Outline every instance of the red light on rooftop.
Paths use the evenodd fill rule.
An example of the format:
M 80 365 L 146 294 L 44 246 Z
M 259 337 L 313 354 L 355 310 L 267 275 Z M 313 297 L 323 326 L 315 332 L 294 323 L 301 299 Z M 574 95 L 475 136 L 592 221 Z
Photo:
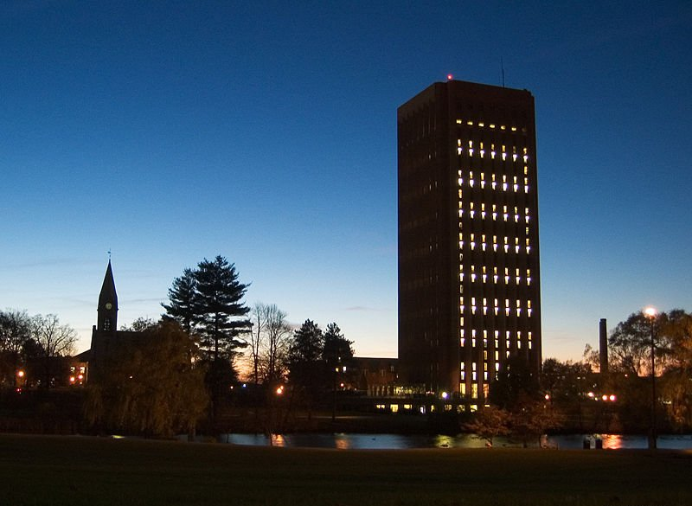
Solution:
M 449 81 L 453 80 L 453 75 L 451 74 L 447 74 L 447 80 Z

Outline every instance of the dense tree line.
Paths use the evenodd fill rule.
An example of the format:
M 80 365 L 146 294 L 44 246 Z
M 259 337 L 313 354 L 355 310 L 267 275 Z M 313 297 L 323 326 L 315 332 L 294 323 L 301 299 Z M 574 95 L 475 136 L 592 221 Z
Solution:
M 288 359 L 289 381 L 293 389 L 300 392 L 309 406 L 320 394 L 334 389 L 335 378 L 338 373 L 347 371 L 351 365 L 353 356 L 352 342 L 346 339 L 336 323 L 330 323 L 324 332 L 312 320 L 308 319 L 295 331 L 288 350 Z
M 193 433 L 200 422 L 204 422 L 208 429 L 214 432 L 222 408 L 237 377 L 236 360 L 245 343 L 244 336 L 250 330 L 249 310 L 242 301 L 248 286 L 240 282 L 234 265 L 220 255 L 211 260 L 203 259 L 194 269 L 186 268 L 180 277 L 175 278 L 169 291 L 168 303 L 162 304 L 166 311 L 159 322 L 141 318 L 121 330 L 130 332 L 119 336 L 117 346 L 111 346 L 107 364 L 97 381 L 91 381 L 86 390 L 84 412 L 90 425 L 100 431 L 120 431 L 155 436 L 168 436 L 182 432 Z
M 336 323 L 329 323 L 324 331 L 310 318 L 294 331 L 286 320 L 287 315 L 275 305 L 259 303 L 253 309 L 253 330 L 249 340 L 248 367 L 248 378 L 253 382 L 257 422 L 265 432 L 272 432 L 284 426 L 297 409 L 306 409 L 310 421 L 313 409 L 317 406 L 323 409 L 329 406 L 333 407 L 334 396 L 338 388 L 337 379 L 344 380 L 350 372 L 353 356 L 352 342 L 346 339 Z
M 58 317 L 54 314 L 29 316 L 25 311 L 8 310 L 0 312 L 0 387 L 11 388 L 17 385 L 33 385 L 47 390 L 56 385 L 65 384 L 68 380 L 68 365 L 64 359 L 72 354 L 77 337 L 75 331 L 68 325 L 61 324 Z
M 220 255 L 212 260 L 205 259 L 194 269 L 186 269 L 172 284 L 161 322 L 139 319 L 126 329 L 141 333 L 138 339 L 120 348 L 104 381 L 88 388 L 86 412 L 91 423 L 100 428 L 116 427 L 126 431 L 157 435 L 192 429 L 204 417 L 202 412 L 208 407 L 206 419 L 210 430 L 222 430 L 223 418 L 234 399 L 233 388 L 238 385 L 238 368 L 244 363 L 247 375 L 253 386 L 257 428 L 270 432 L 281 426 L 294 408 L 305 407 L 310 412 L 315 403 L 324 401 L 325 396 L 336 388 L 336 378 L 350 367 L 353 354 L 352 343 L 345 338 L 336 324 L 330 323 L 324 332 L 309 319 L 296 331 L 289 325 L 286 314 L 274 304 L 257 303 L 250 311 L 243 300 L 248 285 L 241 283 L 234 265 Z

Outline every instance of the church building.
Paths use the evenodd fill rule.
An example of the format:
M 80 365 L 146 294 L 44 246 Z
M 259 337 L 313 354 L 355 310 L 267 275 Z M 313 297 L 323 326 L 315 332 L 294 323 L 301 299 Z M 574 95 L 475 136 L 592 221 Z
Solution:
M 101 375 L 115 354 L 126 344 L 131 343 L 136 339 L 141 336 L 141 332 L 117 330 L 118 306 L 118 298 L 113 275 L 111 261 L 109 260 L 99 297 L 97 311 L 98 315 L 97 324 L 93 326 L 92 333 L 91 347 L 89 355 L 89 379 L 91 383 L 99 381 Z

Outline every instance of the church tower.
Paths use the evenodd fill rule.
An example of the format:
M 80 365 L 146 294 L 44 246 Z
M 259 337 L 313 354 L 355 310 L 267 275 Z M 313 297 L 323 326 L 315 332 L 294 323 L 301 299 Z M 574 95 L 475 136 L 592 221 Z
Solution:
M 102 332 L 113 332 L 117 330 L 117 323 L 118 301 L 112 270 L 111 261 L 109 260 L 101 291 L 99 296 L 98 309 L 98 316 L 97 331 Z
M 97 310 L 98 314 L 97 325 L 93 325 L 88 375 L 90 382 L 98 382 L 103 371 L 107 365 L 111 353 L 118 340 L 117 323 L 118 302 L 111 264 L 109 260 L 99 298 Z

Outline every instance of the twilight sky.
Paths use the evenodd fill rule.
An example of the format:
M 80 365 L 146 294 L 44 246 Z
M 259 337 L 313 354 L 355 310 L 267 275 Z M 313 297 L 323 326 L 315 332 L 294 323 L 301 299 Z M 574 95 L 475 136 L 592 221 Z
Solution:
M 55 314 L 80 332 L 79 352 L 87 348 L 110 248 L 120 305 L 119 325 L 141 317 L 158 318 L 173 278 L 203 259 L 221 254 L 236 264 L 242 282 L 251 284 L 245 302 L 277 303 L 297 325 L 309 317 L 322 326 L 337 321 L 359 356 L 397 356 L 396 107 L 450 72 L 456 79 L 500 85 L 503 62 L 506 86 L 530 90 L 535 97 L 537 122 L 544 358 L 579 359 L 586 343 L 597 344 L 598 318 L 608 318 L 609 329 L 645 305 L 692 310 L 692 143 L 692 3 L 685 1 L 467 1 L 301 1 L 297 2 L 1 0 L 0 13 L 0 307 Z

